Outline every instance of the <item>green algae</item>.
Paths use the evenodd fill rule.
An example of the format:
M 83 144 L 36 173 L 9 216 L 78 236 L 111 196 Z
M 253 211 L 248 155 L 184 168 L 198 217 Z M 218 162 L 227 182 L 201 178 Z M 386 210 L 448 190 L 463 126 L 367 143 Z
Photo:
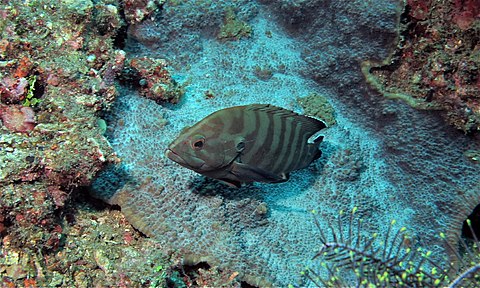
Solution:
M 61 0 L 60 3 L 61 4 L 62 14 L 66 15 L 66 16 L 70 15 L 74 15 L 82 17 L 86 16 L 91 13 L 94 8 L 94 3 L 90 0 Z
M 40 100 L 34 96 L 35 85 L 36 81 L 37 80 L 36 75 L 32 75 L 28 77 L 27 76 L 28 83 L 29 83 L 27 91 L 26 96 L 22 104 L 24 106 L 29 107 L 33 107 L 37 105 L 42 101 Z

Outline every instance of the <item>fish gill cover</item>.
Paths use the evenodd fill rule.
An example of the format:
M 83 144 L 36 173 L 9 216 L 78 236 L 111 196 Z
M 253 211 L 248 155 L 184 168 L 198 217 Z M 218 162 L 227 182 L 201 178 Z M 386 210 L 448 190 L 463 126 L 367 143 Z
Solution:
M 415 239 L 441 263 L 449 252 L 447 245 L 457 245 L 463 222 L 478 202 L 480 174 L 479 166 L 463 155 L 467 150 L 478 151 L 478 143 L 468 136 L 445 125 L 439 116 L 429 111 L 418 111 L 400 102 L 384 99 L 366 85 L 360 69 L 361 59 L 386 59 L 398 34 L 398 21 L 402 6 L 398 1 L 167 1 L 155 17 L 129 25 L 126 50 L 130 58 L 166 58 L 169 64 L 156 72 L 157 78 L 169 72 L 185 93 L 175 104 L 147 99 L 133 89 L 124 87 L 108 119 L 110 143 L 122 161 L 122 166 L 105 171 L 97 180 L 94 193 L 109 203 L 119 205 L 128 220 L 139 230 L 158 241 L 167 250 L 180 251 L 185 264 L 204 262 L 221 270 L 238 274 L 238 279 L 257 286 L 315 285 L 301 273 L 307 267 L 322 270 L 319 262 L 314 259 L 323 243 L 311 212 L 315 210 L 317 225 L 326 229 L 340 210 L 349 211 L 358 206 L 355 216 L 361 218 L 363 235 L 385 235 L 391 228 L 392 221 L 410 231 L 409 239 Z M 334 107 L 337 124 L 325 132 L 321 160 L 307 168 L 293 173 L 291 181 L 279 184 L 258 184 L 232 189 L 204 178 L 170 161 L 163 152 L 184 127 L 192 125 L 212 112 L 228 107 L 256 103 L 267 103 L 300 112 L 299 99 L 313 93 L 324 95 Z M 149 79 L 136 75 L 139 87 L 149 87 Z M 238 28 L 221 29 L 234 20 Z M 232 33 L 231 37 L 219 37 L 220 31 Z M 445 232 L 448 243 L 440 237 Z

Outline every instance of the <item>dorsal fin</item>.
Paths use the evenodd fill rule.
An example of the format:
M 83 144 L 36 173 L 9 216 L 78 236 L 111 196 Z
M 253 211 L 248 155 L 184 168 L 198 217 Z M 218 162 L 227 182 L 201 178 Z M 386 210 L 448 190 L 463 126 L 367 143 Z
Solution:
M 304 131 L 309 137 L 311 136 L 320 130 L 326 128 L 326 124 L 322 121 L 318 119 L 299 114 L 295 112 L 279 107 L 268 104 L 252 104 L 245 106 L 247 110 L 257 111 L 261 111 L 267 113 L 271 113 L 276 116 L 284 118 L 293 117 L 295 122 L 300 122 Z

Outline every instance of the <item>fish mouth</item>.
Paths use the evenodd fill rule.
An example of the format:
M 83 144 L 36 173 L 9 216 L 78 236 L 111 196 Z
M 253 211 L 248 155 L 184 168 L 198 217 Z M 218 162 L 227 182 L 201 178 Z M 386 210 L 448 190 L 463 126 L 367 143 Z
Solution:
M 177 163 L 182 164 L 182 163 L 186 164 L 186 162 L 177 154 L 172 150 L 170 149 L 166 149 L 165 154 L 165 156 L 169 158 L 171 160 Z
M 198 159 L 198 161 L 193 161 L 193 163 L 188 162 L 174 151 L 171 149 L 166 149 L 165 154 L 169 159 L 187 168 L 194 170 L 198 170 L 202 168 L 205 164 L 205 162 L 197 158 L 193 159 L 195 160 Z

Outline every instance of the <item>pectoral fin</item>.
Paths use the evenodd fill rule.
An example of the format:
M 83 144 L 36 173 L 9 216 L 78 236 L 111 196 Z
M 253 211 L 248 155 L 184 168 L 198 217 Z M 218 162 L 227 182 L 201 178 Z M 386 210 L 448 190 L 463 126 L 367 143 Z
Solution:
M 231 173 L 235 175 L 239 179 L 244 182 L 262 182 L 275 183 L 284 182 L 288 180 L 289 178 L 288 174 L 283 173 L 279 175 L 273 173 L 263 169 L 242 163 L 234 162 L 232 165 Z

